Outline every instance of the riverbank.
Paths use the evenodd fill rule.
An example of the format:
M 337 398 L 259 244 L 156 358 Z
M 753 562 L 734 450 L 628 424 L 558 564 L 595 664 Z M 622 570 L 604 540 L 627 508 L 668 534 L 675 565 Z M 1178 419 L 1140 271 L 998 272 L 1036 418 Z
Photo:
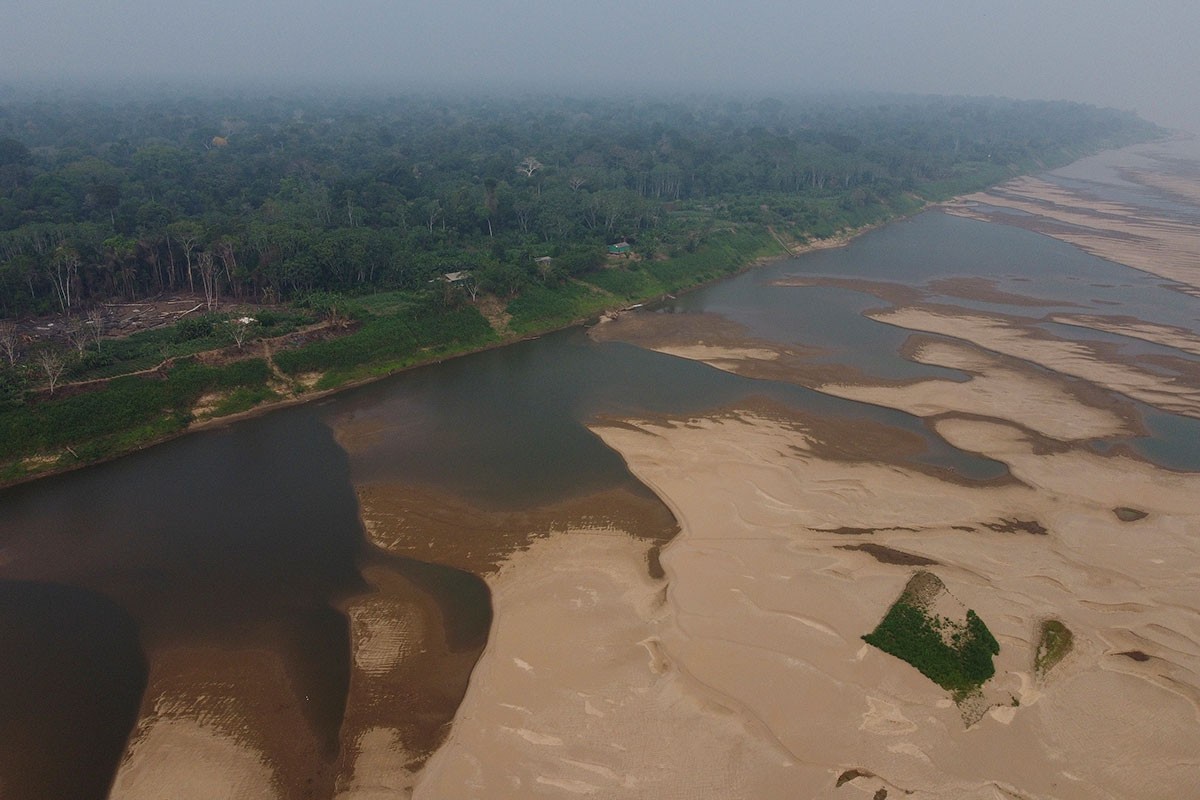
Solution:
M 235 377 L 232 389 L 222 389 L 216 375 L 201 387 L 188 387 L 167 415 L 150 413 L 144 420 L 128 416 L 129 405 L 162 404 L 160 383 L 169 383 L 170 375 L 117 376 L 106 380 L 106 387 L 115 382 L 137 397 L 117 402 L 114 409 L 98 398 L 104 391 L 40 403 L 0 414 L 0 427 L 11 427 L 23 437 L 45 416 L 55 446 L 22 451 L 0 463 L 0 488 L 108 461 L 201 430 L 218 427 L 275 410 L 314 401 L 409 370 L 531 339 L 674 293 L 691 291 L 755 266 L 791 256 L 797 248 L 768 257 L 763 250 L 778 250 L 777 240 L 764 233 L 760 236 L 718 238 L 708 247 L 675 259 L 649 260 L 640 265 L 638 282 L 618 281 L 624 295 L 602 288 L 608 277 L 594 285 L 581 282 L 583 295 L 567 294 L 559 305 L 552 294 L 540 298 L 540 304 L 524 310 L 514 327 L 495 327 L 513 324 L 511 317 L 485 319 L 472 303 L 456 310 L 458 316 L 469 316 L 468 332 L 432 330 L 401 353 L 391 344 L 398 332 L 410 336 L 408 320 L 396 319 L 403 331 L 387 331 L 389 318 L 380 318 L 381 333 L 356 329 L 294 349 L 264 350 L 264 358 L 238 356 L 240 367 L 263 366 L 253 378 Z M 883 223 L 873 224 L 800 246 L 805 250 L 840 246 Z M 104 433 L 93 439 L 60 440 L 77 418 L 87 419 L 89 430 L 99 423 Z M 360 354 L 345 343 L 355 337 L 368 339 Z M 247 345 L 251 354 L 263 349 L 261 345 Z M 478 305 L 495 304 L 494 299 L 483 298 Z M 623 265 L 606 268 L 605 276 Z
M 75 398 L 56 399 L 0 410 L 0 433 L 10 446 L 0 449 L 0 487 L 109 460 L 193 431 L 326 396 L 329 390 L 359 386 L 403 370 L 531 338 L 625 308 L 703 286 L 763 262 L 843 245 L 852 239 L 882 225 L 920 211 L 928 203 L 1006 176 L 999 166 L 992 170 L 924 186 L 886 198 L 868 197 L 836 205 L 820 200 L 820 222 L 801 223 L 793 218 L 789 232 L 782 222 L 733 222 L 723 216 L 733 199 L 679 213 L 670 254 L 648 251 L 636 258 L 611 260 L 598 269 L 559 279 L 555 286 L 532 280 L 508 303 L 491 296 L 476 297 L 456 309 L 443 308 L 447 313 L 471 316 L 464 331 L 421 331 L 412 347 L 402 353 L 388 351 L 380 342 L 410 333 L 402 320 L 373 341 L 346 347 L 348 340 L 365 338 L 362 330 L 280 351 L 277 365 L 268 353 L 258 376 L 236 378 L 232 388 L 221 386 L 222 376 L 211 376 L 203 387 L 187 387 L 181 396 L 159 397 L 170 374 L 106 378 L 111 386 L 119 384 L 125 396 L 111 404 L 103 400 L 75 401 L 76 408 L 57 409 Z M 1007 173 L 1033 166 L 1032 162 L 1008 166 Z M 73 431 L 81 418 L 89 421 L 78 436 Z M 455 293 L 437 291 L 443 302 Z M 1055 151 L 1046 157 L 1063 158 L 1066 152 Z M 370 324 L 386 321 L 368 317 Z M 387 299 L 378 306 L 396 305 Z
M 612 530 L 567 529 L 533 541 L 489 575 L 496 620 L 447 740 L 416 777 L 413 797 L 709 796 L 716 786 L 729 798 L 835 797 L 883 791 L 935 798 L 988 798 L 999 792 L 1070 798 L 1175 794 L 1189 785 L 1200 740 L 1193 722 L 1200 708 L 1188 641 L 1198 585 L 1180 577 L 1173 562 L 1200 556 L 1189 532 L 1199 520 L 1191 500 L 1200 483 L 1132 460 L 1069 452 L 1045 455 L 1010 422 L 945 418 L 937 430 L 956 445 L 1004 460 L 1018 480 L 1004 485 L 970 485 L 912 470 L 902 438 L 890 444 L 885 430 L 852 432 L 816 417 L 763 406 L 698 417 L 627 419 L 592 428 L 673 511 L 683 530 L 661 553 L 662 580 L 645 573 L 646 543 Z M 969 709 L 911 668 L 861 642 L 916 568 L 932 571 L 944 581 L 952 598 L 978 612 L 1001 642 L 996 676 Z M 1042 626 L 1051 617 L 1073 633 L 1073 647 L 1050 667 L 1038 667 Z M 870 435 L 876 458 L 839 457 L 839 440 Z M 1048 410 L 1065 423 L 1077 409 L 1057 403 Z
M 955 371 L 958 377 L 882 380 L 814 360 L 821 349 L 770 341 L 714 314 L 625 314 L 589 332 L 750 377 L 781 381 L 923 417 L 948 444 L 1006 464 L 1008 480 L 976 483 L 922 467 L 897 432 L 757 403 L 701 415 L 633 417 L 594 423 L 593 429 L 669 507 L 683 529 L 659 557 L 665 580 L 656 585 L 634 570 L 640 546 L 559 536 L 511 557 L 492 581 L 496 622 L 448 740 L 417 779 L 415 796 L 561 796 L 572 794 L 659 796 L 757 798 L 915 795 L 930 798 L 1173 796 L 1187 794 L 1200 767 L 1200 655 L 1196 492 L 1200 474 L 1166 469 L 1124 449 L 1099 449 L 1091 443 L 1146 433 L 1138 403 L 1195 417 L 1194 331 L 1148 319 L 1069 314 L 1073 326 L 1173 347 L 1177 355 L 1150 354 L 1040 329 L 1041 319 L 928 302 L 934 293 L 1024 308 L 1065 305 L 979 283 L 943 281 L 924 287 L 858 281 L 856 287 L 897 305 L 868 317 L 914 331 L 899 353 L 908 360 Z M 900 660 L 862 642 L 919 569 L 944 582 L 951 606 L 973 609 L 1000 642 L 993 678 L 965 704 Z M 661 741 L 695 741 L 703 759 L 659 751 Z M 615 665 L 621 680 L 590 691 L 598 662 Z M 807 277 L 774 284 L 780 292 L 823 283 Z M 1158 270 L 1188 269 L 1180 260 Z

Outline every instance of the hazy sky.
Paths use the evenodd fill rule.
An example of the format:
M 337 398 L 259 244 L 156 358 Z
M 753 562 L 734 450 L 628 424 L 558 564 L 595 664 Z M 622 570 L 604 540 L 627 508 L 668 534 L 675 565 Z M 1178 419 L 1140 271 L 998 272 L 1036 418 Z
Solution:
M 1061 2 L 1054 0 L 912 0 L 823 2 L 744 0 L 736 3 L 713 0 L 328 0 L 0 0 L 0 81 L 12 84 L 57 77 L 269 82 L 298 80 L 353 85 L 392 83 L 408 88 L 446 84 L 484 88 L 501 84 L 540 90 L 747 89 L 762 91 L 853 89 L 1076 100 L 1136 110 L 1156 122 L 1200 130 L 1200 96 L 1194 83 L 1200 74 L 1200 4 L 1194 0 Z

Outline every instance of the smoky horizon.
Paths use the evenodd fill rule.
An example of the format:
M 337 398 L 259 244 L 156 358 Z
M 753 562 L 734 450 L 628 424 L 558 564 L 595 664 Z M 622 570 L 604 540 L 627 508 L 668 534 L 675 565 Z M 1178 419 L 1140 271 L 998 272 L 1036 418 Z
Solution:
M 358 93 L 452 93 L 462 96 L 541 94 L 658 97 L 685 94 L 807 97 L 885 95 L 1003 96 L 1015 99 L 1064 100 L 1133 111 L 1158 124 L 1200 130 L 1200 106 L 1188 84 L 1200 70 L 1200 57 L 1190 40 L 1200 25 L 1200 7 L 1182 3 L 1085 5 L 1020 2 L 987 7 L 922 0 L 899 7 L 869 1 L 817 6 L 759 2 L 657 3 L 649 7 L 621 0 L 583 5 L 542 0 L 451 0 L 433 7 L 373 0 L 337 5 L 310 2 L 238 4 L 225 0 L 179 7 L 134 0 L 83 3 L 76 0 L 53 0 L 35 5 L 9 4 L 0 36 L 0 98 L 22 91 L 68 90 Z

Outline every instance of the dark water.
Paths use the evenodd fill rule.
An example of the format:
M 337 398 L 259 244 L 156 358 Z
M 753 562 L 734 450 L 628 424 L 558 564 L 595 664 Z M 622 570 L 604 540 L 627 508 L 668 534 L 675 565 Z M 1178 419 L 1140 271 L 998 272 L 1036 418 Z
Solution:
M 113 767 L 121 756 L 127 734 L 134 724 L 146 678 L 146 666 L 133 619 L 115 603 L 85 590 L 56 584 L 0 582 L 0 651 L 0 738 L 21 747 L 0 746 L 0 797 L 102 797 L 107 790 Z M 29 757 L 37 753 L 53 754 L 52 758 Z
M 630 478 L 620 458 L 580 424 L 599 415 L 697 414 L 733 405 L 748 398 L 763 398 L 790 408 L 843 417 L 874 419 L 923 437 L 930 463 L 952 465 L 970 477 L 991 478 L 1004 470 L 994 462 L 955 450 L 930 433 L 921 421 L 900 412 L 844 401 L 798 387 L 737 376 L 697 363 L 618 343 L 594 343 L 578 328 L 507 348 L 466 357 L 341 396 L 324 410 L 341 422 L 391 422 L 368 449 L 355 451 L 352 470 L 356 481 L 399 480 L 431 482 L 494 508 L 524 507 L 618 487 L 647 491 Z
M 331 759 L 345 706 L 350 667 L 348 626 L 336 602 L 363 589 L 362 568 L 383 558 L 442 607 L 451 648 L 481 646 L 491 620 L 486 586 L 476 577 L 443 566 L 387 557 L 366 545 L 358 519 L 354 482 L 392 480 L 436 486 L 492 508 L 522 508 L 614 488 L 648 492 L 583 424 L 598 415 L 696 414 L 758 398 L 812 414 L 871 420 L 909 431 L 925 441 L 924 461 L 982 480 L 1004 473 L 1002 465 L 952 448 L 910 415 L 828 397 L 798 387 L 734 376 L 705 366 L 616 343 L 597 344 L 575 330 L 409 372 L 310 406 L 294 408 L 175 441 L 95 468 L 0 492 L 0 797 L 103 798 L 136 717 L 148 675 L 147 654 L 177 644 L 245 645 L 265 642 L 281 653 L 307 723 Z M 1194 302 L 1136 274 L 1027 231 L 928 213 L 860 238 L 849 246 L 760 269 L 680 299 L 663 313 L 715 312 L 731 317 L 765 339 L 826 346 L 831 358 L 883 378 L 958 374 L 909 362 L 896 354 L 907 333 L 860 316 L 864 309 L 886 305 L 876 297 L 844 289 L 774 287 L 770 281 L 791 274 L 837 275 L 920 285 L 941 277 L 980 275 L 997 279 L 1002 290 L 1085 303 L 1091 311 L 1132 314 L 1139 308 L 1155 308 L 1154 318 L 1196 328 Z M 1153 446 L 1128 443 L 1175 465 L 1200 466 L 1194 439 L 1195 423 L 1157 412 L 1148 416 Z M 349 456 L 334 440 L 333 426 L 366 427 L 375 432 Z M 1107 292 L 1099 283 L 1112 283 L 1116 310 L 1089 301 Z
M 4 588 L 33 585 L 8 581 L 34 581 L 71 589 L 121 613 L 107 634 L 114 646 L 137 653 L 177 644 L 243 646 L 265 642 L 283 655 L 292 685 L 315 735 L 327 750 L 335 747 L 349 679 L 347 622 L 330 604 L 334 598 L 362 587 L 356 560 L 362 548 L 356 500 L 350 488 L 345 456 L 311 411 L 283 413 L 221 431 L 175 441 L 100 467 L 11 489 L 0 495 Z M 115 714 L 128 724 L 97 733 L 68 723 L 54 732 L 55 747 L 27 748 L 20 720 L 0 715 L 0 752 L 20 751 L 28 769 L 61 767 L 61 746 L 107 753 L 109 778 L 122 750 L 146 680 L 146 668 L 132 669 L 124 658 L 101 677 L 110 684 Z M 47 708 L 59 699 L 55 687 L 79 680 L 76 661 L 58 657 L 59 647 L 48 647 L 29 660 L 50 690 L 37 697 Z M 30 634 L 58 635 L 60 609 L 48 596 L 20 594 L 21 622 Z M 92 770 L 80 770 L 80 784 L 31 797 L 91 797 Z M 6 676 L 0 683 L 0 696 L 28 690 Z

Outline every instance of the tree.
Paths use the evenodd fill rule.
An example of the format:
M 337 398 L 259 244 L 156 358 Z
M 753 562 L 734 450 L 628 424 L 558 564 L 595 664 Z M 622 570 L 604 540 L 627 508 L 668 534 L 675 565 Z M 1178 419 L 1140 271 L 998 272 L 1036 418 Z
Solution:
M 226 332 L 235 343 L 239 351 L 243 350 L 245 342 L 253 338 L 253 334 L 257 329 L 257 320 L 251 317 L 243 316 L 244 317 L 230 319 L 225 322 L 224 327 Z
M 477 301 L 478 295 L 481 290 L 481 285 L 479 280 L 472 271 L 466 276 L 462 282 L 464 287 L 469 294 L 473 304 Z
M 493 224 L 492 220 L 495 215 L 499 205 L 497 194 L 498 182 L 493 178 L 488 177 L 484 181 L 484 188 L 485 190 L 484 203 L 489 236 L 494 236 Z
M 425 209 L 429 234 L 433 233 L 435 223 L 443 217 L 443 210 L 442 205 L 439 199 L 434 199 L 426 204 Z
M 53 396 L 58 381 L 66 367 L 66 361 L 60 352 L 51 348 L 46 348 L 38 352 L 37 362 L 46 376 L 50 395 Z
M 66 320 L 64 325 L 66 337 L 71 346 L 73 346 L 79 355 L 82 356 L 86 349 L 91 339 L 89 328 L 86 321 L 77 317 L 71 317 Z
M 11 138 L 0 139 L 0 166 L 23 163 L 29 160 L 30 153 L 27 147 L 19 141 Z
M 20 354 L 19 345 L 19 339 L 16 330 L 16 326 L 10 321 L 5 320 L 0 322 L 0 352 L 6 359 L 10 367 L 15 367 Z
M 516 169 L 527 177 L 532 177 L 534 173 L 540 170 L 545 166 L 533 156 L 526 156 L 520 163 Z
M 220 278 L 214 257 L 212 252 L 206 250 L 200 252 L 197 257 L 198 270 L 200 273 L 205 296 L 206 307 L 210 312 L 216 308 L 218 299 Z
M 202 237 L 202 231 L 198 223 L 190 220 L 180 220 L 168 226 L 168 231 L 182 246 L 186 261 L 189 292 L 194 290 L 194 278 L 192 256 Z
M 137 243 L 133 238 L 117 234 L 104 240 L 103 244 L 107 262 L 112 272 L 112 283 L 120 282 L 121 292 L 126 298 L 131 300 L 136 297 L 136 273 L 135 258 Z
M 89 337 L 95 344 L 98 354 L 101 349 L 101 343 L 104 332 L 104 323 L 103 316 L 97 308 L 88 309 L 86 316 L 86 332 Z
M 320 291 L 311 293 L 304 299 L 303 304 L 316 311 L 333 327 L 342 327 L 346 325 L 349 309 L 345 299 L 342 295 L 332 292 Z
M 53 285 L 62 311 L 67 314 L 72 307 L 77 293 L 75 289 L 81 264 L 81 259 L 78 252 L 73 248 L 63 245 L 58 245 L 52 254 L 47 272 L 48 277 Z
M 238 243 L 232 236 L 224 236 L 213 243 L 213 249 L 216 255 L 220 260 L 224 273 L 226 284 L 234 289 L 234 297 L 240 297 L 240 284 L 238 280 L 238 267 L 235 253 Z

